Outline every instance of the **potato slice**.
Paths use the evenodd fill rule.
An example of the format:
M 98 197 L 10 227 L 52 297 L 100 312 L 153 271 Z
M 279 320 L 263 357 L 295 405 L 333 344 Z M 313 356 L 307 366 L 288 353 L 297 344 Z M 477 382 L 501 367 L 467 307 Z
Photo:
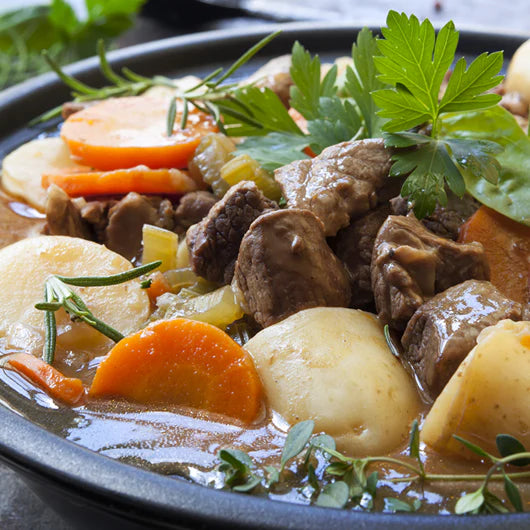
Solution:
M 129 270 L 132 264 L 121 256 L 96 243 L 81 239 L 62 236 L 41 236 L 20 241 L 0 250 L 0 335 L 9 345 L 36 355 L 41 355 L 42 341 L 44 331 L 43 312 L 34 308 L 35 303 L 42 301 L 44 282 L 50 274 L 58 274 L 69 276 L 105 276 Z M 74 288 L 82 297 L 93 314 L 125 335 L 135 332 L 145 323 L 150 311 L 148 297 L 137 281 L 107 287 Z M 58 332 L 57 348 L 65 355 L 72 351 L 81 350 L 89 356 L 105 353 L 113 345 L 112 341 L 84 323 L 72 321 L 64 311 L 56 312 Z
M 44 211 L 46 206 L 47 193 L 41 184 L 41 178 L 44 173 L 54 173 L 58 171 L 75 169 L 88 170 L 89 168 L 78 164 L 70 158 L 70 151 L 62 139 L 58 137 L 38 139 L 24 144 L 4 158 L 2 165 L 2 186 L 10 194 L 25 201 L 38 210 Z
M 530 102 L 530 40 L 527 40 L 517 49 L 510 62 L 507 73 L 505 83 L 506 92 L 517 92 L 521 94 L 527 102 Z
M 314 308 L 299 312 L 284 320 L 263 330 L 244 346 L 251 354 L 262 379 L 270 406 L 290 423 L 313 419 L 317 431 L 324 431 L 336 438 L 338 448 L 353 456 L 373 455 L 388 452 L 406 441 L 412 420 L 419 412 L 419 399 L 413 382 L 400 363 L 390 352 L 385 340 L 382 326 L 374 315 L 358 310 L 342 308 Z
M 424 442 L 438 451 L 460 455 L 469 458 L 480 458 L 452 437 L 454 433 L 474 443 L 495 454 L 495 438 L 498 433 L 505 433 L 517 437 L 526 447 L 530 447 L 530 402 L 528 398 L 528 390 L 530 386 L 530 322 L 514 322 L 510 320 L 504 320 L 493 326 L 484 329 L 478 337 L 476 346 L 467 356 L 435 402 L 426 418 L 422 431 L 422 438 Z

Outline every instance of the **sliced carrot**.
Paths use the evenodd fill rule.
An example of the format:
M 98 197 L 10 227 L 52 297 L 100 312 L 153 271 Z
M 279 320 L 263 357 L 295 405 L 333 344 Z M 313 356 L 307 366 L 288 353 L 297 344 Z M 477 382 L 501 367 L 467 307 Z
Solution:
M 152 303 L 155 303 L 157 298 L 163 294 L 171 291 L 171 286 L 167 280 L 162 272 L 158 271 L 152 273 L 150 277 L 151 282 L 150 286 L 146 290 L 146 291 Z
M 186 129 L 180 129 L 181 111 L 177 111 L 174 130 L 171 136 L 167 135 L 167 114 L 169 106 L 169 98 L 122 97 L 103 101 L 70 116 L 62 126 L 61 134 L 75 159 L 98 170 L 112 170 L 145 165 L 153 169 L 164 168 L 185 168 L 201 138 L 207 134 L 218 130 L 213 119 L 208 115 L 196 109 L 190 109 Z
M 104 172 L 99 171 L 77 172 L 59 172 L 52 174 L 43 174 L 41 182 L 45 189 L 53 183 L 60 187 L 71 197 L 99 195 L 125 194 L 132 191 L 143 194 L 183 194 L 197 189 L 197 184 L 182 171 L 175 169 L 150 169 L 144 165 L 128 169 L 122 169 Z
M 485 206 L 481 206 L 477 211 L 460 229 L 459 241 L 465 243 L 475 241 L 483 244 L 490 266 L 491 282 L 503 293 L 514 300 L 523 303 L 530 301 L 530 228 L 510 219 L 495 211 Z
M 48 395 L 69 405 L 76 405 L 80 403 L 85 395 L 85 389 L 80 379 L 67 377 L 53 367 L 42 360 L 30 354 L 24 353 L 17 353 L 9 356 L 6 364 L 18 372 L 24 375 L 34 383 L 43 389 Z
M 216 327 L 206 323 L 183 319 L 156 322 L 139 332 L 127 337 L 114 346 L 108 356 L 99 366 L 89 392 L 90 397 L 120 397 L 135 402 L 146 404 L 173 404 L 201 409 L 222 414 L 249 423 L 256 419 L 262 409 L 262 385 L 250 355 L 225 333 Z

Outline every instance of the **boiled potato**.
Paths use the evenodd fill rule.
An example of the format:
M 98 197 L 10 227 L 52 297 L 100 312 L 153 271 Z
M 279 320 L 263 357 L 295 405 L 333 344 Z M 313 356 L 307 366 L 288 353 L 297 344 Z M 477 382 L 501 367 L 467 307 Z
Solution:
M 122 272 L 131 269 L 131 263 L 121 256 L 96 243 L 81 239 L 62 236 L 42 236 L 19 241 L 0 250 L 0 337 L 11 347 L 41 356 L 44 332 L 43 312 L 34 308 L 35 303 L 43 301 L 43 290 L 46 279 L 52 274 L 68 276 L 105 276 Z M 125 335 L 135 332 L 146 322 L 150 309 L 148 297 L 137 281 L 132 281 L 114 286 L 85 288 L 72 287 L 83 299 L 93 314 Z M 64 311 L 56 312 L 58 333 L 57 348 L 60 357 L 72 351 L 80 350 L 91 356 L 104 353 L 113 345 L 112 341 L 84 323 L 72 321 Z
M 46 206 L 47 194 L 41 183 L 41 177 L 45 173 L 68 170 L 89 169 L 78 164 L 70 158 L 70 153 L 68 148 L 61 138 L 53 137 L 54 138 L 37 139 L 24 144 L 4 158 L 2 166 L 2 186 L 9 194 L 22 199 L 38 210 L 43 211 Z
M 245 348 L 251 353 L 263 382 L 270 406 L 291 424 L 313 418 L 317 431 L 324 431 L 335 438 L 339 449 L 353 456 L 375 455 L 387 452 L 398 447 L 406 440 L 410 425 L 419 410 L 418 396 L 413 382 L 400 363 L 391 353 L 385 341 L 382 326 L 374 315 L 358 310 L 342 308 L 314 308 L 299 312 L 280 322 L 261 331 L 246 344 Z
M 422 431 L 422 437 L 426 444 L 441 452 L 456 454 L 471 458 L 479 458 L 452 437 L 453 433 L 481 446 L 490 452 L 495 453 L 495 436 L 500 433 L 507 433 L 518 438 L 526 447 L 530 447 L 530 403 L 528 392 L 530 385 L 530 322 L 514 322 L 510 320 L 505 320 L 483 330 L 477 339 L 477 345 L 467 356 L 435 402 L 426 418 Z
M 519 47 L 513 56 L 508 68 L 505 82 L 506 92 L 518 92 L 524 97 L 527 102 L 530 102 L 530 40 L 528 40 Z

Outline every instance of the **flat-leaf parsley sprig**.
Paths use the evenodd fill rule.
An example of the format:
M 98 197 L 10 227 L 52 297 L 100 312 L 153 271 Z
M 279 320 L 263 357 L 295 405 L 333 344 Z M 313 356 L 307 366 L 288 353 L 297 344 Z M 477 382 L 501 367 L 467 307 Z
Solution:
M 441 114 L 483 109 L 496 105 L 501 99 L 500 95 L 483 93 L 499 84 L 503 78 L 499 73 L 503 63 L 503 52 L 482 53 L 467 67 L 465 59 L 461 58 L 457 61 L 443 96 L 439 98 L 440 88 L 455 57 L 459 34 L 451 21 L 442 27 L 437 36 L 431 23 L 427 19 L 420 23 L 417 17 L 390 11 L 387 18 L 387 27 L 381 29 L 384 38 L 376 41 L 381 55 L 374 58 L 379 75 L 377 79 L 391 86 L 373 92 L 371 96 L 380 109 L 379 116 L 388 119 L 383 126 L 385 145 L 396 148 L 391 175 L 398 176 L 409 174 L 401 193 L 413 202 L 416 215 L 421 218 L 433 211 L 436 203 L 447 204 L 446 185 L 460 197 L 465 193 L 464 170 L 495 183 L 500 173 L 500 166 L 495 157 L 502 149 L 498 144 L 488 141 L 478 141 L 444 137 L 440 136 Z M 416 134 L 408 130 L 421 125 L 429 134 Z

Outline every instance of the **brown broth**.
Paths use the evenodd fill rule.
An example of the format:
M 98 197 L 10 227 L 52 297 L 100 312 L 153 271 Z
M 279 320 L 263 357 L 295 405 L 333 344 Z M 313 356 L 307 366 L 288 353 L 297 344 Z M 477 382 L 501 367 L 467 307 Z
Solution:
M 41 390 L 15 371 L 0 366 L 0 403 L 45 429 L 66 439 L 107 456 L 157 472 L 194 481 L 200 484 L 220 488 L 223 484 L 223 475 L 216 470 L 218 450 L 229 447 L 246 450 L 258 465 L 278 465 L 288 426 L 274 412 L 270 413 L 259 423 L 248 427 L 221 416 L 179 407 L 150 409 L 146 407 L 118 401 L 90 401 L 81 407 L 71 408 L 56 402 Z M 418 497 L 422 503 L 422 513 L 453 513 L 455 501 L 464 493 L 478 488 L 478 482 L 432 482 L 424 485 L 409 482 L 393 483 L 388 480 L 406 477 L 402 469 L 385 465 L 374 466 L 380 473 L 380 484 L 374 508 L 382 511 L 385 497 L 397 497 L 409 503 Z M 0 189 L 0 248 L 21 239 L 39 234 L 44 226 L 42 214 L 7 196 Z M 85 384 L 89 384 L 104 352 L 99 352 L 95 357 L 85 352 L 58 352 L 56 367 L 67 375 L 81 378 Z M 421 452 L 427 472 L 459 474 L 485 473 L 487 465 L 448 458 L 422 447 Z M 287 473 L 290 477 L 268 496 L 278 500 L 307 504 L 312 501 L 312 490 L 306 479 L 296 474 L 296 465 L 292 465 Z M 530 481 L 520 484 L 526 510 L 530 509 Z M 404 445 L 386 457 L 406 458 L 407 449 Z M 0 360 L 11 352 L 0 339 Z M 502 483 L 498 482 L 490 489 L 502 497 Z M 322 476 L 324 461 L 320 459 L 316 474 Z M 420 420 L 429 411 L 425 404 Z

